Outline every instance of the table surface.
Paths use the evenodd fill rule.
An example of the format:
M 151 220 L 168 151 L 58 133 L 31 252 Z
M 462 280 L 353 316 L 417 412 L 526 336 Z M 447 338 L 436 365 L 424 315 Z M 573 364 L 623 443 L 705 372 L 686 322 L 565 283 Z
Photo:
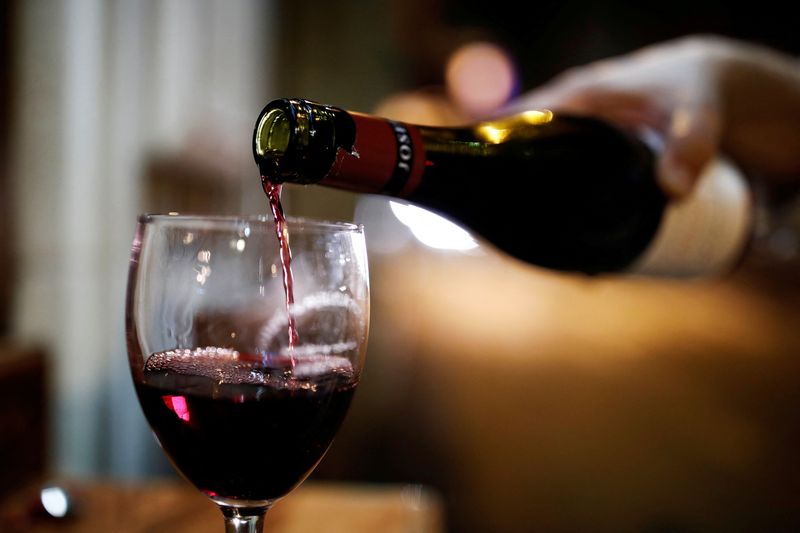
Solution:
M 68 482 L 61 484 L 67 487 L 76 503 L 75 517 L 58 520 L 44 517 L 36 508 L 38 489 L 31 488 L 21 491 L 10 498 L 0 507 L 0 532 L 61 533 L 119 532 L 124 533 L 221 533 L 224 529 L 222 516 L 214 504 L 185 482 L 167 480 L 142 483 L 124 483 L 108 481 Z M 444 530 L 441 504 L 435 493 L 419 485 L 383 485 L 307 482 L 277 504 L 267 514 L 264 529 L 266 533 L 357 533 L 361 532 L 404 533 L 440 533 Z

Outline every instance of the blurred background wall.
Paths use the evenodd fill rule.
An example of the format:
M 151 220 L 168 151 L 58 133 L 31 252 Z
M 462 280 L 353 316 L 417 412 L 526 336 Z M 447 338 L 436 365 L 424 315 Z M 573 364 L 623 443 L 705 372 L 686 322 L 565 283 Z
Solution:
M 12 171 L 2 195 L 13 202 L 6 218 L 14 230 L 14 280 L 9 333 L 20 341 L 45 345 L 52 365 L 52 468 L 70 474 L 110 473 L 132 475 L 147 473 L 149 460 L 143 447 L 153 448 L 134 402 L 125 360 L 123 314 L 126 263 L 136 214 L 144 210 L 243 210 L 243 181 L 255 182 L 248 149 L 252 120 L 269 87 L 275 46 L 273 5 L 262 3 L 89 1 L 19 2 L 4 35 L 13 35 L 13 97 L 9 123 Z
M 140 415 L 129 377 L 124 344 L 123 311 L 128 252 L 137 213 L 144 211 L 265 212 L 250 151 L 251 124 L 265 102 L 279 96 L 301 96 L 352 109 L 426 117 L 418 108 L 396 105 L 396 94 L 421 89 L 427 94 L 443 95 L 445 66 L 458 48 L 477 40 L 493 42 L 505 50 L 515 77 L 512 93 L 534 87 L 567 68 L 691 32 L 713 32 L 755 41 L 798 54 L 800 41 L 791 7 L 706 1 L 658 3 L 407 0 L 322 2 L 311 0 L 238 1 L 3 0 L 0 157 L 0 228 L 5 236 L 0 265 L 1 333 L 13 344 L 44 348 L 49 366 L 48 472 L 65 475 L 139 477 L 171 473 Z M 606 280 L 590 283 L 507 261 L 486 247 L 436 250 L 420 243 L 383 200 L 312 188 L 286 190 L 285 208 L 291 215 L 358 220 L 366 224 L 373 283 L 373 322 L 367 370 L 350 418 L 318 473 L 320 477 L 429 483 L 444 491 L 455 531 L 481 531 L 483 516 L 499 531 L 525 530 L 533 515 L 548 530 L 570 530 L 590 523 L 624 525 L 616 530 L 726 523 L 719 510 L 759 500 L 748 520 L 762 519 L 772 507 L 756 497 L 767 486 L 780 487 L 776 497 L 799 502 L 800 491 L 789 475 L 800 470 L 790 458 L 798 442 L 798 408 L 782 404 L 797 396 L 790 355 L 798 353 L 798 301 L 745 274 L 727 282 L 693 285 Z M 501 210 L 503 191 L 492 191 Z M 769 416 L 781 404 L 786 416 Z

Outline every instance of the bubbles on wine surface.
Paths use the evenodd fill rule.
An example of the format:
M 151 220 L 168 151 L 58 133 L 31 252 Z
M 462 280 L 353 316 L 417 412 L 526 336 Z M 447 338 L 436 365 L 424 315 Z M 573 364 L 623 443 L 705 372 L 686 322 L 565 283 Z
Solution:
M 320 347 L 321 352 L 314 354 L 309 353 L 286 355 L 249 354 L 223 347 L 207 347 L 188 349 L 177 349 L 153 354 L 146 360 L 144 381 L 153 385 L 168 385 L 181 389 L 206 389 L 209 385 L 217 389 L 223 386 L 252 385 L 294 389 L 303 388 L 313 388 L 330 379 L 342 383 L 356 380 L 353 365 L 347 357 L 330 354 L 342 347 Z

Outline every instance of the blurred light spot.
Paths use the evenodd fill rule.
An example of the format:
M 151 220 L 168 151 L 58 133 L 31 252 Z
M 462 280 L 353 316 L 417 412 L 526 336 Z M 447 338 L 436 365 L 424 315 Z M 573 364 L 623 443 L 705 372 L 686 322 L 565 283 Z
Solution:
M 468 232 L 456 224 L 436 214 L 417 206 L 391 201 L 390 206 L 393 213 L 399 221 L 406 225 L 420 242 L 432 248 L 448 250 L 468 250 L 476 248 L 478 244 Z
M 60 487 L 46 487 L 41 490 L 40 495 L 41 503 L 46 512 L 50 515 L 57 518 L 65 517 L 69 510 L 69 501 L 65 490 Z
M 527 124 L 534 125 L 543 124 L 551 121 L 553 117 L 553 113 L 549 110 L 528 110 L 505 119 L 500 119 L 479 123 L 475 128 L 475 132 L 477 136 L 488 142 L 496 144 L 502 143 L 506 138 L 520 122 Z
M 498 144 L 503 142 L 511 130 L 504 128 L 498 128 L 490 124 L 481 124 L 477 130 L 481 137 L 489 143 Z
M 237 241 L 236 239 L 234 246 L 236 250 L 240 252 L 244 251 L 246 245 L 246 241 L 243 239 L 238 239 Z
M 525 123 L 532 124 L 542 124 L 547 123 L 551 121 L 553 117 L 553 112 L 547 109 L 543 109 L 541 110 L 528 110 L 521 113 L 520 115 L 522 119 Z
M 184 237 L 183 239 L 183 243 L 187 245 L 192 243 L 194 240 L 194 234 L 190 232 L 187 232 Z
M 202 250 L 198 252 L 197 256 L 197 260 L 202 263 L 209 263 L 211 254 L 210 250 Z
M 517 87 L 517 75 L 514 63 L 508 53 L 496 44 L 478 41 L 467 44 L 456 50 L 448 59 L 445 69 L 445 78 L 449 95 L 464 109 L 473 114 L 482 114 L 499 108 L 513 96 Z

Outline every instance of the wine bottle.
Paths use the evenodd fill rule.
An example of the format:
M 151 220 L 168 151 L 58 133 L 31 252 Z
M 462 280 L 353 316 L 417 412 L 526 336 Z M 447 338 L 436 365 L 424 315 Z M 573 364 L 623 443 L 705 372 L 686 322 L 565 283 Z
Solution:
M 519 259 L 547 268 L 588 273 L 627 271 L 690 276 L 724 271 L 733 265 L 749 239 L 751 210 L 749 190 L 734 167 L 722 160 L 716 161 L 700 181 L 696 195 L 673 205 L 655 182 L 655 149 L 640 136 L 594 118 L 535 109 L 461 127 L 436 127 L 408 124 L 300 99 L 280 99 L 270 102 L 257 118 L 253 140 L 254 155 L 263 179 L 276 183 L 316 184 L 363 193 L 373 193 L 402 198 L 440 214 L 464 226 L 499 249 Z

